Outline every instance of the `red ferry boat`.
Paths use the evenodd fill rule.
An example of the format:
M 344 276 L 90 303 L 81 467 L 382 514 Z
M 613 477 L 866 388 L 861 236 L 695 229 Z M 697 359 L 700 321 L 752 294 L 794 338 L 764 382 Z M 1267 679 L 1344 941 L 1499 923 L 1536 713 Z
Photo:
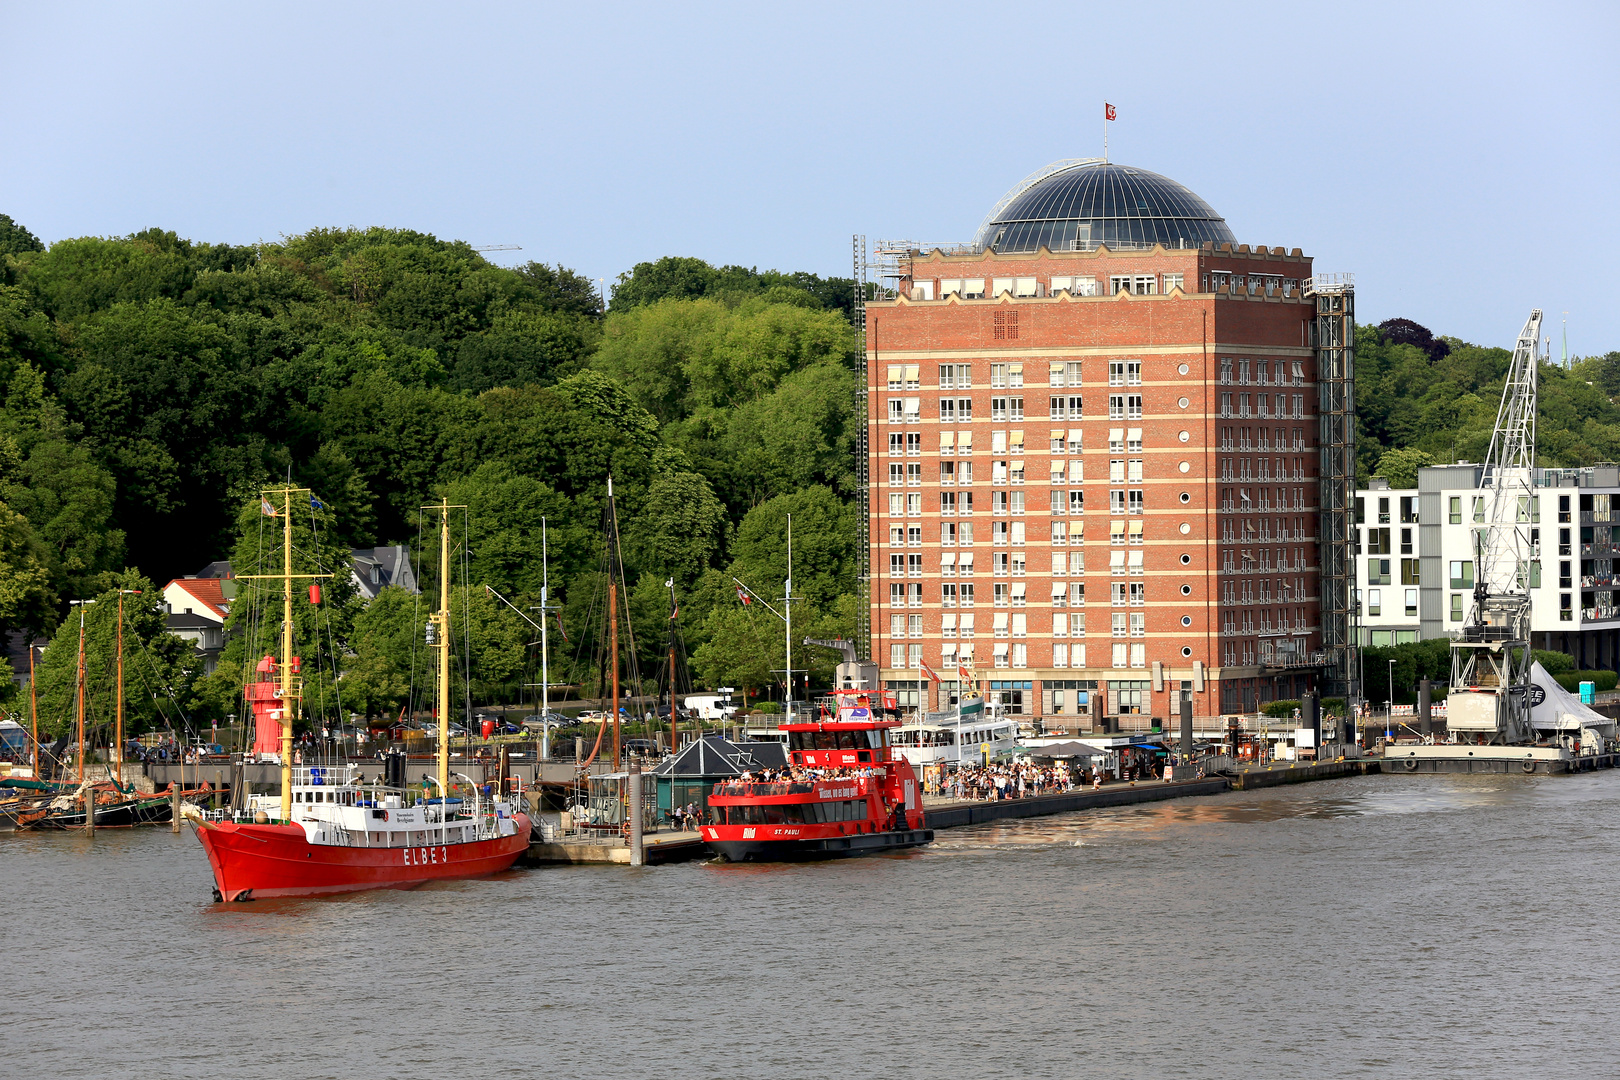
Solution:
M 847 857 L 930 844 L 935 834 L 925 827 L 919 782 L 913 765 L 893 753 L 890 732 L 901 725 L 897 719 L 877 719 L 866 691 L 836 691 L 837 713 L 820 721 L 782 725 L 789 739 L 790 777 L 769 781 L 724 781 L 716 785 L 710 799 L 710 821 L 702 830 L 709 846 L 728 861 L 784 861 Z M 893 701 L 884 702 L 892 714 Z

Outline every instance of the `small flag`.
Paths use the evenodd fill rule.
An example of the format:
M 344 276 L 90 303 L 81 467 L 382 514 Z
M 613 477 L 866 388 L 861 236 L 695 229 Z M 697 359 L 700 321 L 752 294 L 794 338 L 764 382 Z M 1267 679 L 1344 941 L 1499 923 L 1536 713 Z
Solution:
M 1115 107 L 1110 104 L 1105 102 L 1105 120 L 1112 121 L 1116 120 L 1116 112 Z
M 559 632 L 562 636 L 564 643 L 569 643 L 560 612 L 558 612 L 554 615 L 558 624 Z
M 964 667 L 960 666 L 958 668 L 958 673 L 961 680 L 971 684 L 973 680 L 971 673 Z
M 741 586 L 738 586 L 736 590 L 739 599 L 745 607 L 751 604 L 751 598 Z
M 271 517 L 277 517 L 277 512 L 268 499 L 261 497 L 261 511 L 263 515 Z
M 924 661 L 919 661 L 921 670 L 926 677 L 931 681 L 937 683 L 942 681 L 936 672 Z
M 324 503 L 318 500 L 312 493 L 309 498 L 310 505 L 313 510 L 322 510 L 326 508 Z

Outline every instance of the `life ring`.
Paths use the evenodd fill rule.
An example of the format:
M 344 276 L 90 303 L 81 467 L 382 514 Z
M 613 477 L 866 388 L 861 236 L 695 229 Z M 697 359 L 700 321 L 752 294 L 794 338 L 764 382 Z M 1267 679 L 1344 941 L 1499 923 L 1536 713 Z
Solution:
M 1415 756 L 1410 756 L 1403 760 L 1403 765 L 1406 771 L 1411 772 L 1416 770 L 1418 766 L 1418 761 Z
M 1536 761 L 1532 758 L 1528 758 L 1521 763 L 1521 769 L 1524 774 L 1533 774 L 1536 770 Z

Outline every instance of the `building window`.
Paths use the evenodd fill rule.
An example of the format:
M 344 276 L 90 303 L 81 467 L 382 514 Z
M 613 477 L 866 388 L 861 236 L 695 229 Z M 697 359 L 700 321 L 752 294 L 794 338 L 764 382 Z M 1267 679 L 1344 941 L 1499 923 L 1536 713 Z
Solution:
M 964 364 L 939 365 L 940 381 L 940 389 L 968 389 L 972 387 L 971 365 Z
M 1450 589 L 1471 590 L 1473 586 L 1473 561 L 1451 561 L 1449 565 Z
M 1402 558 L 1401 563 L 1401 584 L 1406 585 L 1420 585 L 1420 559 L 1413 558 L 1406 559 Z
M 1391 583 L 1391 559 L 1368 558 L 1367 563 L 1367 579 L 1369 585 L 1387 585 Z
M 1404 589 L 1404 600 L 1405 616 L 1409 618 L 1414 618 L 1418 616 L 1418 589 Z
M 1109 386 L 1141 386 L 1141 361 L 1127 360 L 1118 360 L 1109 362 Z
M 1367 612 L 1369 617 L 1377 617 L 1381 616 L 1381 589 L 1375 588 L 1369 588 L 1367 591 Z

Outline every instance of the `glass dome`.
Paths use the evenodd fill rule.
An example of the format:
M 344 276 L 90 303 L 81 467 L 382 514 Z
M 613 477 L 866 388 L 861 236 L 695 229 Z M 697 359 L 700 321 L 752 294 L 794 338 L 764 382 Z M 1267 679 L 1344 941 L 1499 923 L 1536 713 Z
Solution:
M 1053 251 L 1092 250 L 1104 244 L 1113 250 L 1146 248 L 1158 243 L 1167 248 L 1196 247 L 1209 240 L 1217 245 L 1237 243 L 1232 231 L 1208 203 L 1184 186 L 1160 174 L 1095 159 L 1060 162 L 1041 170 L 1010 191 L 985 219 L 974 241 L 976 248 L 1004 253 L 1032 252 L 1043 246 Z

